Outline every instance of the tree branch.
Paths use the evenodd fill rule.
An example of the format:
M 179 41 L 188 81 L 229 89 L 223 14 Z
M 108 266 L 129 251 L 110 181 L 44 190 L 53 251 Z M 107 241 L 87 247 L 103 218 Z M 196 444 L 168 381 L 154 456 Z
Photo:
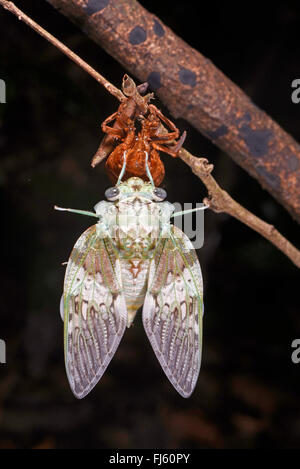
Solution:
M 147 81 L 175 118 L 182 117 L 186 120 L 228 154 L 267 190 L 300 222 L 300 145 L 265 113 L 252 103 L 248 96 L 205 57 L 186 43 L 156 17 L 145 9 L 135 0 L 46 0 L 52 5 L 74 22 L 91 38 L 117 60 L 132 74 L 143 82 Z
M 225 191 L 221 188 L 211 174 L 213 167 L 206 158 L 197 158 L 182 148 L 179 154 L 180 158 L 187 164 L 203 183 L 207 188 L 209 197 L 204 199 L 204 203 L 217 213 L 223 212 L 229 214 L 260 234 L 267 239 L 287 256 L 296 266 L 300 268 L 300 251 L 295 247 L 285 238 L 271 225 L 257 217 L 239 204 Z M 0 0 L 0 5 L 14 14 L 51 43 L 65 54 L 86 71 L 109 91 L 114 96 L 121 102 L 127 99 L 122 92 L 108 81 L 68 48 L 27 16 L 12 3 L 4 0 Z M 135 83 L 126 76 L 127 86 L 130 91 L 131 96 L 136 95 L 137 99 L 141 98 L 146 106 L 145 102 L 139 95 L 135 88 Z
M 206 158 L 197 158 L 184 149 L 181 149 L 179 155 L 184 162 L 189 165 L 192 170 L 201 180 L 208 190 L 209 198 L 205 198 L 203 202 L 208 205 L 214 212 L 219 213 L 223 212 L 230 215 L 246 225 L 267 239 L 287 256 L 296 266 L 300 268 L 300 251 L 296 248 L 276 230 L 274 226 L 263 221 L 238 203 L 225 191 L 221 188 L 211 174 L 213 167 Z

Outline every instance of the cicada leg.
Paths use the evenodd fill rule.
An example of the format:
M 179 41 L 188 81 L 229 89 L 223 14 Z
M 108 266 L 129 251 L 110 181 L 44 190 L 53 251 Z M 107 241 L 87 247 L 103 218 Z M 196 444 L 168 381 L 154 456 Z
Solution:
M 178 153 L 182 146 L 185 140 L 186 136 L 186 131 L 184 131 L 184 132 L 179 140 L 174 146 L 170 147 L 165 146 L 160 143 L 157 142 L 159 141 L 152 142 L 152 147 L 156 149 L 157 150 L 162 151 L 172 156 L 173 157 L 177 157 L 178 155 Z
M 103 132 L 113 136 L 121 139 L 124 136 L 123 131 L 122 129 L 108 126 L 108 124 L 116 119 L 118 115 L 118 111 L 114 113 L 106 119 L 103 122 L 101 127 Z
M 180 133 L 175 124 L 162 114 L 162 113 L 157 107 L 152 104 L 149 105 L 149 110 L 160 118 L 162 122 L 164 122 L 172 131 L 165 134 L 160 134 L 153 136 L 156 140 L 156 142 L 165 142 L 175 140 L 178 138 Z

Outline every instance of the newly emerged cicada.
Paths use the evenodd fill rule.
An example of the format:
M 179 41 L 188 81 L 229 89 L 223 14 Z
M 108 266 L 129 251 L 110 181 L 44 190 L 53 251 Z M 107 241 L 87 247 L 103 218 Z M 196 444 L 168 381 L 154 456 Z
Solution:
M 142 315 L 144 328 L 156 355 L 165 373 L 177 391 L 184 397 L 189 397 L 194 390 L 200 369 L 202 337 L 203 287 L 200 265 L 191 241 L 180 229 L 170 223 L 175 207 L 164 200 L 167 192 L 134 176 L 105 192 L 107 201 L 101 201 L 95 207 L 95 213 L 69 209 L 63 209 L 97 217 L 98 222 L 83 233 L 74 246 L 66 270 L 61 308 L 61 312 L 64 322 L 64 342 L 66 371 L 72 391 L 77 398 L 82 398 L 88 394 L 102 376 L 117 349 L 126 328 L 131 325 L 139 308 L 143 305 Z

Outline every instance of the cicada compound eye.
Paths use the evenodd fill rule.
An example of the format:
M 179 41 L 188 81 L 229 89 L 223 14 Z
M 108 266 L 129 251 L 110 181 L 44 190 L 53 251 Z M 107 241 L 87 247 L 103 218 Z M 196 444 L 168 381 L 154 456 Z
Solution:
M 162 201 L 167 197 L 167 193 L 164 189 L 156 187 L 153 191 L 154 200 L 158 201 Z
M 110 201 L 114 201 L 118 199 L 120 192 L 118 188 L 116 187 L 111 187 L 105 191 L 105 195 L 106 199 Z

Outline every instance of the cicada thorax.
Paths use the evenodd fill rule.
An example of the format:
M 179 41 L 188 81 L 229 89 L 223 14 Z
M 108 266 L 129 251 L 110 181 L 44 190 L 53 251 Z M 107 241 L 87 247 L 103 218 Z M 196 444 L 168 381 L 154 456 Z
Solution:
M 127 325 L 130 326 L 135 316 L 138 309 L 143 305 L 147 289 L 147 285 L 149 273 L 149 266 L 161 232 L 161 212 L 158 204 L 144 197 L 140 196 L 136 197 L 128 197 L 115 203 L 110 209 L 111 216 L 104 221 L 108 229 L 110 236 L 119 255 L 121 270 L 122 283 L 128 314 L 128 318 Z
M 159 205 L 146 198 L 140 197 L 128 197 L 113 205 L 110 210 L 111 216 L 104 221 L 108 227 L 108 230 L 118 252 L 120 257 L 124 259 L 138 259 L 145 260 L 151 258 L 160 235 L 161 227 L 161 213 Z

